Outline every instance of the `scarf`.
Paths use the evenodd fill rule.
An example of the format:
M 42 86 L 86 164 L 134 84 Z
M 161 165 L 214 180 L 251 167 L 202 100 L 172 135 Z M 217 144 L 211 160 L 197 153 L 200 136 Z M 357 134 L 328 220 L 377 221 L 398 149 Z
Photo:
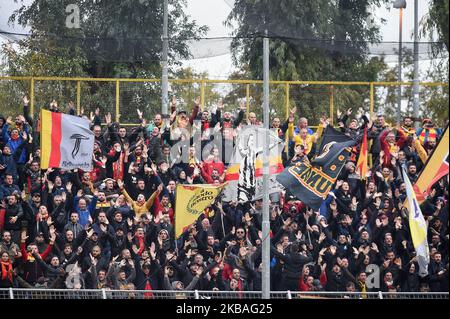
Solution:
M 367 296 L 366 292 L 367 294 L 366 284 L 362 282 L 358 281 L 360 282 L 358 282 L 361 289 L 362 297 L 363 299 L 367 299 Z
M 420 134 L 419 137 L 419 141 L 420 141 L 422 145 L 427 141 L 430 139 L 438 139 L 438 133 L 436 129 L 432 128 L 428 129 L 423 129 Z
M 139 250 L 137 254 L 140 256 L 141 256 L 145 248 L 144 237 L 145 236 L 138 236 L 137 234 L 135 235 L 138 240 L 139 246 Z
M 12 277 L 13 271 L 12 264 L 9 262 L 1 262 L 2 280 L 8 280 L 12 283 L 13 282 L 13 278 Z
M 113 163 L 113 179 L 117 180 L 119 179 L 123 179 L 124 169 L 124 161 L 125 153 L 123 152 L 121 152 L 119 159 L 119 160 Z
M 146 284 L 144 290 L 145 291 L 151 291 L 153 290 L 151 285 L 149 279 L 146 280 Z M 153 299 L 154 297 L 153 293 L 151 292 L 145 292 L 144 295 L 144 299 Z

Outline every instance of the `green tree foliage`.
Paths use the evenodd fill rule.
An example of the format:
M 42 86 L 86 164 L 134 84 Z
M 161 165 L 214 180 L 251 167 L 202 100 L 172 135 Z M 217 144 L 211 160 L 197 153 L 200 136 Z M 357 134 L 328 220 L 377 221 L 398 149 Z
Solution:
M 248 69 L 250 78 L 262 79 L 262 39 L 254 37 L 263 35 L 266 28 L 271 38 L 270 52 L 271 80 L 336 81 L 376 81 L 378 73 L 385 65 L 382 59 L 368 57 L 368 44 L 380 41 L 379 27 L 374 23 L 371 13 L 374 6 L 379 6 L 389 1 L 379 0 L 356 1 L 348 0 L 330 1 L 326 0 L 304 1 L 287 0 L 283 1 L 257 0 L 237 0 L 227 21 L 230 26 L 237 22 L 238 27 L 235 31 L 236 38 L 232 44 L 233 55 L 235 64 Z M 329 108 L 329 89 L 314 86 L 296 86 L 291 89 L 291 107 L 296 106 L 300 113 L 318 123 L 318 118 L 326 113 Z M 335 101 L 342 109 L 351 107 L 357 109 L 366 106 L 364 101 L 368 98 L 367 88 L 349 87 L 340 90 Z
M 426 117 L 432 118 L 438 125 L 443 126 L 448 118 L 449 86 L 420 86 L 420 111 L 419 118 Z M 375 103 L 376 110 L 382 110 L 389 122 L 395 123 L 397 111 L 397 100 L 398 88 L 394 86 L 377 87 Z M 428 69 L 421 72 L 420 77 L 422 82 L 431 82 L 448 83 L 448 59 L 435 59 L 430 65 Z M 404 50 L 403 55 L 403 82 L 413 82 L 414 76 L 414 72 L 413 63 L 414 65 L 413 52 L 410 50 Z M 402 95 L 403 105 L 406 105 L 406 109 L 402 109 L 402 116 L 418 116 L 413 114 L 413 86 L 402 86 Z M 380 74 L 380 81 L 385 82 L 398 82 L 398 70 L 396 64 L 391 67 L 386 67 Z
M 16 22 L 23 26 L 31 27 L 31 36 L 28 43 L 24 43 L 25 47 L 31 51 L 45 53 L 49 56 L 60 53 L 61 57 L 70 61 L 70 57 L 84 57 L 87 63 L 83 65 L 84 72 L 93 77 L 153 77 L 161 75 L 160 66 L 162 46 L 163 1 L 159 0 L 103 0 L 93 1 L 71 0 L 34 0 L 30 6 L 24 5 L 10 17 L 10 22 Z M 169 8 L 170 60 L 175 61 L 189 56 L 188 40 L 197 38 L 207 32 L 207 27 L 198 25 L 183 11 L 187 0 L 171 0 Z M 79 28 L 70 27 L 73 11 L 65 12 L 71 5 L 75 5 L 79 9 L 80 17 Z M 66 75 L 80 75 L 76 69 Z M 48 74 L 54 70 L 46 70 Z
M 3 67 L 5 73 L 14 76 L 53 76 L 125 78 L 135 78 L 140 77 L 161 78 L 161 54 L 162 48 L 163 0 L 98 0 L 94 1 L 72 0 L 35 0 L 29 5 L 24 4 L 10 16 L 10 22 L 29 27 L 31 35 L 27 37 L 14 46 L 6 45 L 1 50 L 6 58 Z M 169 31 L 170 43 L 169 60 L 172 66 L 177 65 L 179 60 L 190 57 L 188 41 L 199 37 L 207 31 L 207 27 L 200 26 L 185 13 L 186 0 L 169 0 Z M 95 81 L 83 84 L 82 106 L 88 111 L 97 107 L 114 112 L 115 86 Z M 126 116 L 137 107 L 144 109 L 150 104 L 144 101 L 150 98 L 157 100 L 153 104 L 160 109 L 160 100 L 159 89 L 147 83 L 148 93 L 143 86 L 133 89 L 126 86 L 121 97 L 121 114 Z M 62 82 L 41 83 L 36 100 L 38 107 L 48 103 L 54 98 L 64 104 L 76 97 L 76 83 Z M 6 95 L 17 96 L 6 108 L 21 102 L 19 92 L 29 91 L 29 84 L 24 83 Z M 70 28 L 66 22 L 73 23 L 73 11 L 66 9 L 75 4 L 80 12 L 79 28 Z
M 437 46 L 437 52 L 441 52 L 445 48 L 448 53 L 449 49 L 449 0 L 429 0 L 429 12 L 423 21 L 423 34 L 428 36 L 431 40 L 434 40 L 434 33 L 436 32 L 438 36 L 438 41 L 443 44 Z

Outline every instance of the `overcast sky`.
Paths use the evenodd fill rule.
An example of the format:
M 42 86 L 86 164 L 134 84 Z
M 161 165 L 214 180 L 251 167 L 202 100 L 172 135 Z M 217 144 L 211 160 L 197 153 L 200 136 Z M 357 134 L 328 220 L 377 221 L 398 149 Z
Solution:
M 215 37 L 228 36 L 231 30 L 223 25 L 223 24 L 231 10 L 230 5 L 234 0 L 188 0 L 188 6 L 187 10 L 188 14 L 200 24 L 209 26 L 210 30 L 207 37 Z M 211 78 L 221 79 L 227 77 L 233 70 L 230 53 L 218 57 L 193 60 L 185 62 L 185 65 L 189 65 L 197 71 L 207 71 Z M 383 41 L 398 41 L 398 34 L 399 14 L 397 9 L 386 10 L 384 7 L 376 10 L 375 15 L 378 19 L 382 17 L 387 20 L 387 24 L 382 26 L 382 31 Z M 14 9 L 20 6 L 12 0 L 0 0 L 0 30 L 14 31 L 11 27 L 7 25 L 7 20 Z M 413 41 L 414 11 L 413 1 L 409 0 L 407 9 L 405 10 L 404 23 L 404 41 Z M 419 0 L 419 17 L 422 18 L 428 11 L 428 0 Z M 226 52 L 228 48 L 222 47 L 225 43 L 218 43 L 216 47 L 212 44 L 210 49 L 219 52 Z M 200 51 L 200 55 L 205 52 L 204 46 L 200 45 L 195 48 Z M 16 28 L 15 32 L 24 32 L 24 30 Z M 31 0 L 25 0 L 25 2 L 31 2 Z

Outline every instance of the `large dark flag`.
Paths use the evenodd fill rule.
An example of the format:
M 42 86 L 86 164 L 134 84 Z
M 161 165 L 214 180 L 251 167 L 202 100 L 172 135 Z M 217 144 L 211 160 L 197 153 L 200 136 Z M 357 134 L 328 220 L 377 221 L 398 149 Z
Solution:
M 351 147 L 355 145 L 355 141 L 331 127 L 326 128 L 319 155 L 310 163 L 301 162 L 296 165 L 285 170 L 277 176 L 277 181 L 281 184 L 300 200 L 313 209 L 318 210 L 335 183 L 342 168 L 345 164 L 351 153 Z

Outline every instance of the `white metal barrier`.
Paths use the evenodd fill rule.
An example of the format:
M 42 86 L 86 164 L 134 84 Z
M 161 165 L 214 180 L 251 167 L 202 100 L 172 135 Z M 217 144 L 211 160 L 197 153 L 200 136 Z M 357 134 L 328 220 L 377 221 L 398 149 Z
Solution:
M 134 290 L 110 290 L 106 289 L 98 290 L 94 290 L 82 289 L 78 290 L 64 289 L 18 289 L 11 288 L 7 289 L 0 289 L 0 299 L 78 299 L 167 299 L 245 299 L 249 300 L 262 298 L 262 293 L 258 291 L 234 292 L 236 291 L 170 291 L 156 290 L 152 291 Z M 449 299 L 449 293 L 435 293 L 431 292 L 427 293 L 421 293 L 399 292 L 395 293 L 379 292 L 369 292 L 365 293 L 357 292 L 352 293 L 348 292 L 302 292 L 280 291 L 278 292 L 271 292 L 271 299 L 372 299 Z

